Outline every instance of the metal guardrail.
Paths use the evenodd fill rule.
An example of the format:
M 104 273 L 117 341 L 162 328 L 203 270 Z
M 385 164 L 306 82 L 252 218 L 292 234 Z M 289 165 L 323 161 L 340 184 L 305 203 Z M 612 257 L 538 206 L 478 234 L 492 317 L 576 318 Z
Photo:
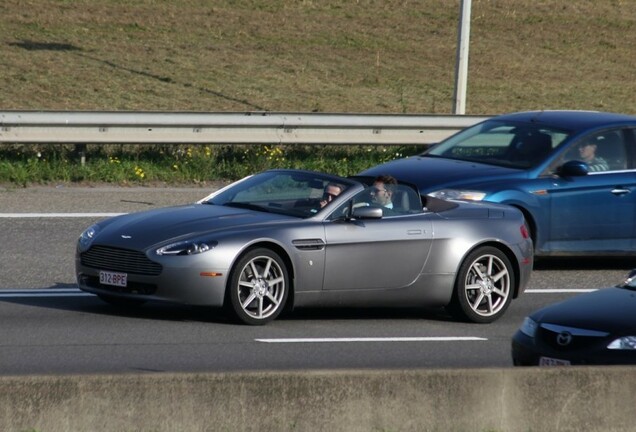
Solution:
M 0 111 L 0 144 L 18 143 L 77 144 L 115 143 L 136 144 L 319 144 L 419 145 L 435 143 L 462 129 L 489 118 L 485 116 L 445 115 L 408 115 L 293 113 L 252 112 L 242 113 L 134 112 Z

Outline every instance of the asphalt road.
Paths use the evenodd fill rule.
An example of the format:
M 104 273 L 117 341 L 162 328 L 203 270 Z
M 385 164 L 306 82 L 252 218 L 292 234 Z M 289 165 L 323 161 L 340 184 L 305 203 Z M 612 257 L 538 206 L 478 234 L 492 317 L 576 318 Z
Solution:
M 143 210 L 155 207 L 196 201 L 210 191 L 203 188 L 117 188 L 41 187 L 18 189 L 0 187 L 0 374 L 81 373 L 131 373 L 147 371 L 223 371 L 280 369 L 419 368 L 510 367 L 510 337 L 528 313 L 540 306 L 578 294 L 574 292 L 553 292 L 552 289 L 593 289 L 617 283 L 634 264 L 630 259 L 549 260 L 537 263 L 528 292 L 514 302 L 503 318 L 490 326 L 454 322 L 441 311 L 378 309 L 299 310 L 264 327 L 250 327 L 233 324 L 221 310 L 163 305 L 148 305 L 137 311 L 115 310 L 94 297 L 77 291 L 73 273 L 73 259 L 76 239 L 84 228 L 108 214 Z

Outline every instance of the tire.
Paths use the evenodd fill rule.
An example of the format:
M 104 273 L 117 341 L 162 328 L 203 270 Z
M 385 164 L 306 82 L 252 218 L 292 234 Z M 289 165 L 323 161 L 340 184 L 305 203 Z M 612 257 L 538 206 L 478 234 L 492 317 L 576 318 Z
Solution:
M 251 325 L 263 325 L 275 319 L 284 308 L 288 296 L 289 282 L 288 271 L 283 261 L 278 254 L 271 250 L 263 248 L 247 251 L 237 262 L 232 271 L 228 288 L 229 302 L 233 313 L 240 322 Z
M 510 261 L 503 252 L 494 247 L 487 246 L 478 248 L 469 254 L 462 263 L 455 283 L 453 295 L 449 310 L 458 319 L 476 323 L 492 323 L 502 316 L 511 303 L 514 284 L 514 272 Z
M 144 300 L 140 300 L 120 297 L 112 296 L 108 295 L 98 294 L 98 297 L 103 301 L 114 307 L 131 309 L 141 307 L 145 302 Z

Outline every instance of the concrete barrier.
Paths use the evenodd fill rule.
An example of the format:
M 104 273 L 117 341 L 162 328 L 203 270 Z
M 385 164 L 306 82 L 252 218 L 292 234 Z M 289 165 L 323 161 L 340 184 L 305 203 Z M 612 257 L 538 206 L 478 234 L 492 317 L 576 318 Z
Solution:
M 627 367 L 600 368 L 432 370 L 382 371 L 316 371 L 180 374 L 33 376 L 0 376 L 0 431 L 27 431 L 55 432 L 82 431 L 339 431 L 512 431 L 634 431 L 636 427 L 636 369 Z

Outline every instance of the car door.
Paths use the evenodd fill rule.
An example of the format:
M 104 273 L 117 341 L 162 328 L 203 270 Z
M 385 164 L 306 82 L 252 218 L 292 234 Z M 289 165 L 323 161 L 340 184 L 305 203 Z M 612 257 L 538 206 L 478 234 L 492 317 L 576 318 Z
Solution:
M 597 154 L 604 163 L 602 169 L 579 176 L 555 176 L 550 192 L 551 198 L 551 209 L 550 213 L 551 225 L 550 240 L 545 249 L 556 251 L 597 251 L 604 252 L 632 250 L 635 229 L 636 207 L 636 173 L 631 162 L 629 149 L 624 131 L 618 130 L 610 130 L 583 137 L 572 144 L 566 153 L 565 162 L 568 157 L 580 160 L 583 149 L 577 157 L 576 150 L 592 140 L 596 140 Z
M 419 211 L 374 219 L 338 219 L 327 221 L 325 225 L 326 243 L 324 290 L 398 289 L 407 286 L 417 279 L 423 268 L 429 253 L 433 236 L 430 216 L 422 211 L 421 200 Z

